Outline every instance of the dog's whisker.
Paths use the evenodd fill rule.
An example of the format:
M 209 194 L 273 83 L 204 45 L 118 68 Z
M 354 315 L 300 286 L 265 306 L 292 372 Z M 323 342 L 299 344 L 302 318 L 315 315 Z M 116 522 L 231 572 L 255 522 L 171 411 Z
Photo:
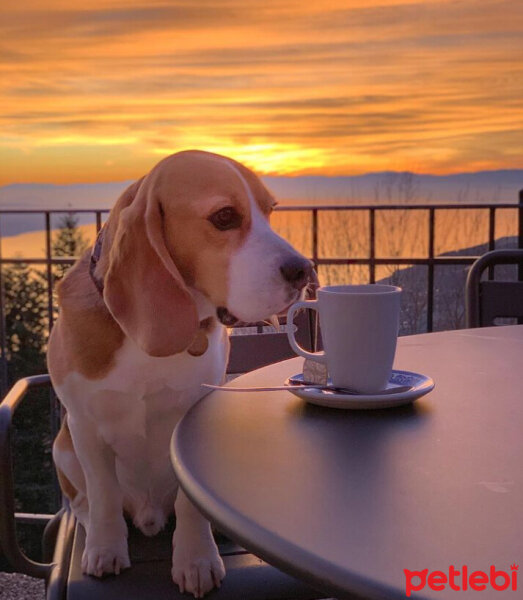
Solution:
M 274 328 L 276 332 L 280 332 L 280 325 L 278 317 L 276 314 L 274 314 L 269 317 L 269 322 Z

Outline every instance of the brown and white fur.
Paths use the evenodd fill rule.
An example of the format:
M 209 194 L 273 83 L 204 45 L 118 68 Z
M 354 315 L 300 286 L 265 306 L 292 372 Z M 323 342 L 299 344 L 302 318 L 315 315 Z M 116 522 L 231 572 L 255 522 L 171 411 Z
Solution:
M 87 534 L 82 566 L 84 573 L 99 576 L 129 567 L 125 513 L 145 535 L 157 534 L 174 508 L 178 522 L 173 537 L 172 577 L 182 590 L 200 597 L 219 584 L 226 573 L 208 524 L 178 487 L 169 459 L 169 439 L 178 420 L 205 393 L 201 383 L 223 383 L 229 347 L 227 331 L 216 315 L 253 322 L 279 313 L 298 298 L 310 274 L 310 263 L 269 227 L 268 219 L 275 201 L 254 173 L 231 159 L 200 151 L 187 151 L 165 158 L 146 176 L 129 187 L 117 201 L 104 228 L 103 244 L 93 277 L 89 275 L 90 253 L 86 253 L 67 274 L 58 290 L 60 312 L 49 342 L 48 363 L 53 385 L 67 413 L 52 451 L 62 489 Z M 100 282 L 101 294 L 93 281 Z

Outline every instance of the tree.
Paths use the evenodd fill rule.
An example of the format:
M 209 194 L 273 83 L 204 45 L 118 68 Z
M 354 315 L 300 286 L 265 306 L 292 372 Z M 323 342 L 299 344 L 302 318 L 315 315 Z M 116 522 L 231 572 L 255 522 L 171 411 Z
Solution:
M 45 372 L 45 345 L 48 327 L 47 284 L 42 273 L 21 262 L 2 268 L 3 298 L 5 337 L 5 368 L 2 373 L 4 390 L 8 388 L 19 378 Z M 44 390 L 35 390 L 19 407 L 14 418 L 13 452 L 16 510 L 27 512 L 47 512 L 55 509 L 52 486 L 51 438 L 49 412 L 49 394 Z M 38 558 L 41 532 L 24 526 L 20 528 L 20 543 L 30 556 Z
M 56 233 L 52 242 L 52 256 L 58 258 L 63 258 L 80 257 L 90 244 L 78 228 L 78 218 L 73 212 L 69 212 L 61 218 L 58 232 Z M 55 281 L 62 279 L 71 265 L 55 265 L 53 269 L 53 273 Z
M 3 269 L 4 316 L 6 345 L 6 359 L 8 367 L 8 377 L 7 384 L 11 385 L 21 377 L 38 373 L 45 370 L 45 342 L 47 335 L 47 286 L 42 273 L 22 263 L 17 263 Z
M 46 273 L 22 263 L 16 263 L 2 268 L 3 300 L 5 335 L 5 356 L 7 376 L 2 383 L 5 389 L 22 377 L 46 372 L 46 348 L 49 329 L 48 285 Z M 52 431 L 50 415 L 50 397 L 47 390 L 41 389 L 30 393 L 15 414 L 13 446 L 16 510 L 26 512 L 54 512 L 57 508 L 53 487 L 52 444 Z M 52 256 L 63 257 L 79 256 L 89 245 L 77 227 L 77 218 L 69 212 L 60 222 L 60 227 L 52 242 Z M 35 527 L 26 526 L 20 530 L 20 543 L 30 556 L 39 559 L 41 532 Z M 57 265 L 53 267 L 53 279 L 62 279 L 70 265 Z M 4 568 L 0 561 L 0 568 Z

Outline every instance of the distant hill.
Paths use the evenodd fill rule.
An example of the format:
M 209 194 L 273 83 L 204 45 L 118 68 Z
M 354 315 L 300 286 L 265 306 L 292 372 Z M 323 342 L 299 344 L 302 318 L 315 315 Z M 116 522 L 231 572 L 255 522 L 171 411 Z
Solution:
M 310 204 L 331 202 L 335 204 L 343 203 L 356 204 L 367 203 L 371 204 L 402 203 L 408 202 L 419 203 L 487 203 L 491 202 L 502 203 L 518 202 L 518 191 L 523 189 L 523 169 L 515 169 L 439 176 L 418 174 L 407 172 L 381 172 L 358 176 L 328 177 L 317 176 L 277 177 L 267 176 L 262 178 L 268 187 L 284 203 L 299 203 Z
M 282 205 L 346 204 L 430 203 L 456 202 L 461 203 L 517 203 L 519 190 L 523 188 L 523 169 L 515 169 L 440 176 L 393 172 L 372 173 L 367 175 L 334 177 L 320 176 L 263 176 L 263 180 Z M 111 207 L 119 195 L 131 181 L 105 183 L 56 185 L 52 184 L 13 184 L 0 187 L 0 210 L 33 209 L 39 210 L 56 209 L 65 211 L 79 209 L 106 209 Z M 4 237 L 30 231 L 36 231 L 44 228 L 42 216 L 10 215 L 2 219 L 1 232 Z M 84 216 L 79 219 L 81 224 L 92 222 L 92 217 Z M 59 218 L 54 218 L 53 227 L 57 224 Z
M 42 184 L 38 183 L 24 184 L 12 184 L 0 187 L 0 209 L 59 209 L 72 210 L 76 208 L 97 209 L 110 208 L 122 191 L 132 182 L 127 180 L 122 182 L 102 183 L 54 184 Z
M 440 265 L 435 268 L 434 275 L 434 290 L 433 329 L 437 331 L 465 328 L 465 286 L 467 274 L 469 269 L 469 265 Z M 393 284 L 402 287 L 402 306 L 400 322 L 400 335 L 409 335 L 425 330 L 427 319 L 427 267 L 423 265 L 416 265 L 405 268 L 398 268 L 389 276 L 380 280 L 379 283 Z M 479 257 L 489 250 L 487 243 L 443 253 L 439 256 Z M 497 265 L 496 270 L 496 279 L 502 280 L 517 281 L 517 265 Z M 511 248 L 517 248 L 518 241 L 515 236 L 500 238 L 496 240 L 496 249 Z

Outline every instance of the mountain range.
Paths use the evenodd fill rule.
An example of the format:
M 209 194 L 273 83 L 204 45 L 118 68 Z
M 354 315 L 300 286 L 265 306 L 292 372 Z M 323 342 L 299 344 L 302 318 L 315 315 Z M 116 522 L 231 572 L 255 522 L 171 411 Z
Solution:
M 405 172 L 383 172 L 352 176 L 262 176 L 262 180 L 282 205 L 369 204 L 438 203 L 518 203 L 518 192 L 523 189 L 523 169 L 513 169 L 449 175 L 428 175 Z M 119 195 L 132 181 L 103 183 L 51 184 L 11 184 L 0 187 L 0 210 L 44 210 L 48 209 L 70 211 L 77 209 L 107 209 L 111 207 Z M 14 214 L 2 216 L 1 235 L 6 236 L 44 229 L 42 215 Z M 92 222 L 92 216 L 82 214 L 79 223 Z

